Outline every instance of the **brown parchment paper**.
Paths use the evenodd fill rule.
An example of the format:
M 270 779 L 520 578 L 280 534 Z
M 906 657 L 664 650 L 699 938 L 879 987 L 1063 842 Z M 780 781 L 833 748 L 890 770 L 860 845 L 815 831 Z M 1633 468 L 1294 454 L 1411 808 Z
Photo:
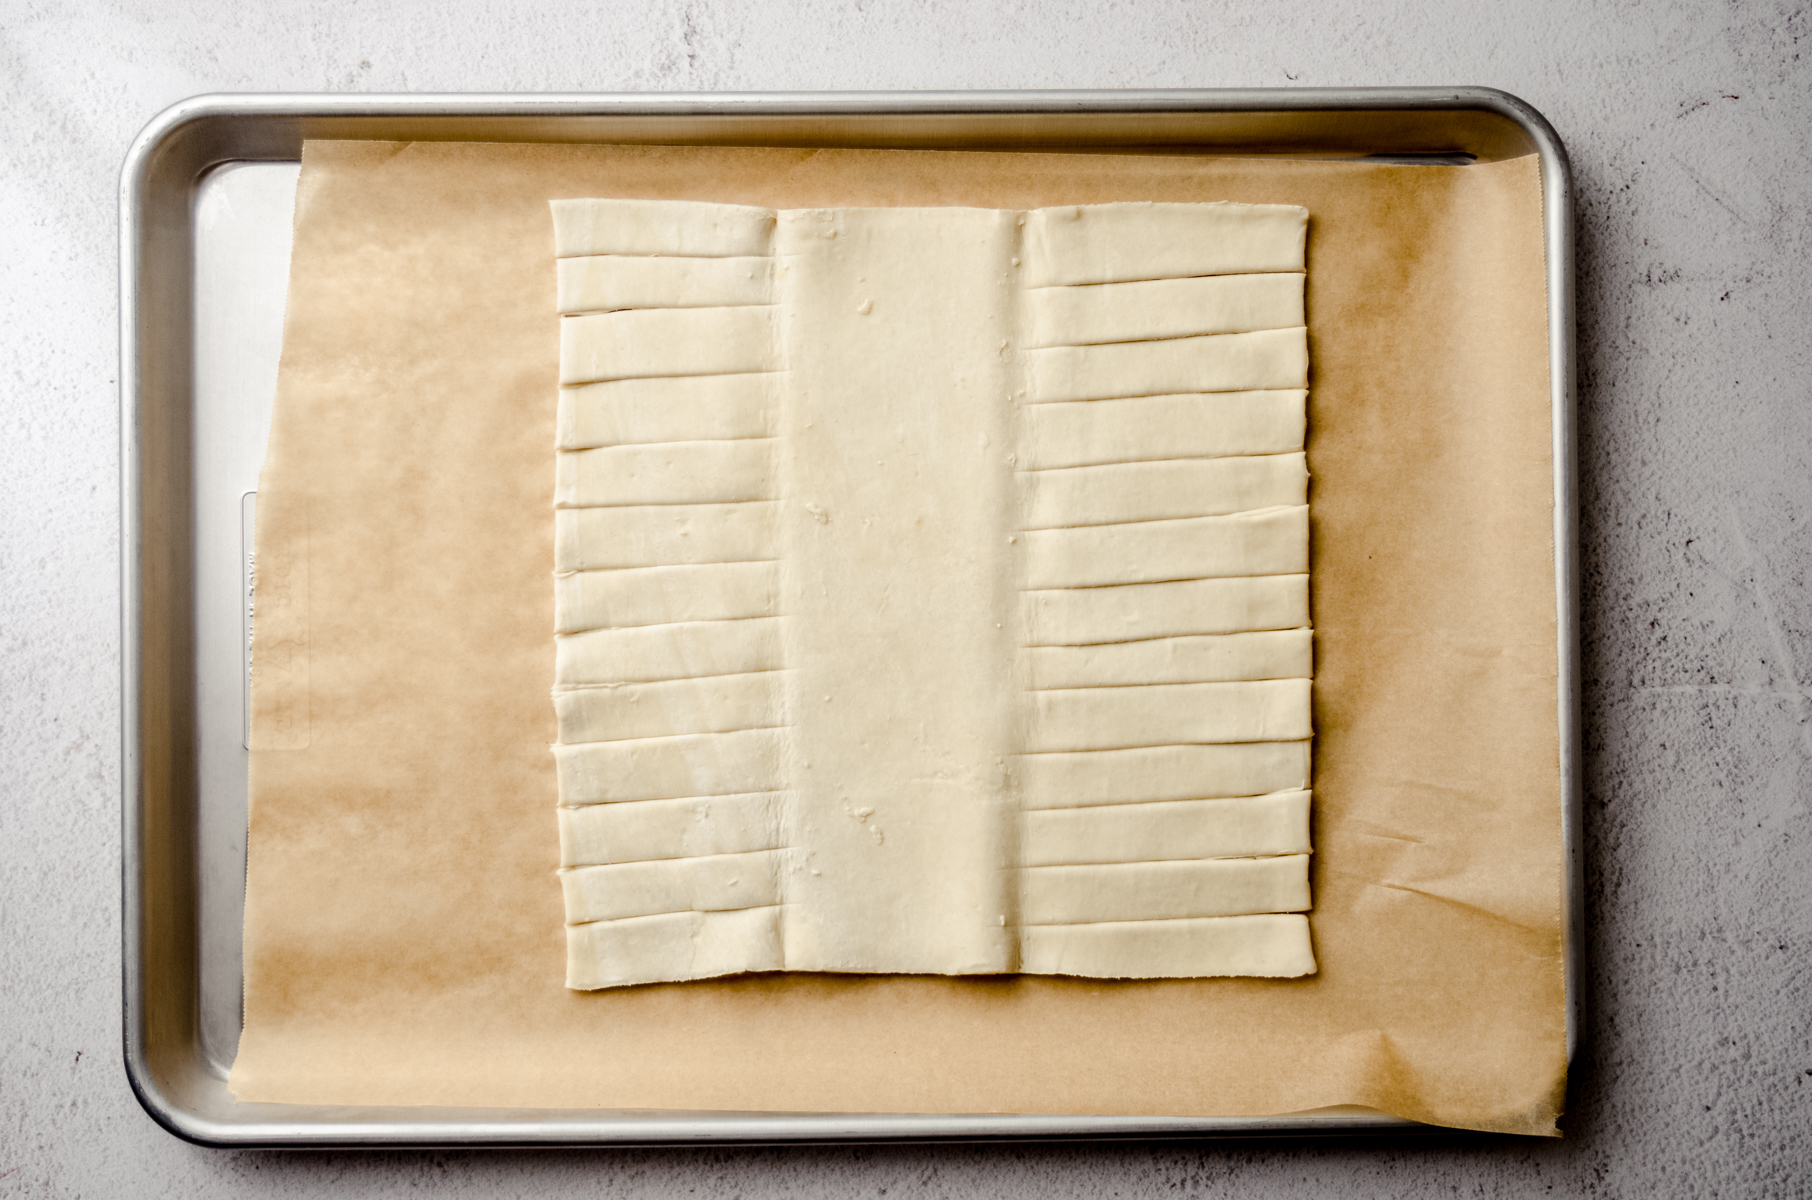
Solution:
M 278 402 L 259 494 L 244 1033 L 230 1083 L 241 1100 L 328 1104 L 747 1110 L 1255 1115 L 1356 1103 L 1429 1123 L 1536 1134 L 1554 1133 L 1565 1071 L 1550 419 L 1538 160 L 1451 167 L 1198 157 L 310 142 L 304 153 Z M 1102 981 L 779 974 L 578 994 L 564 987 L 550 690 L 553 440 L 557 351 L 550 197 L 680 197 L 772 206 L 957 204 L 1022 208 L 1131 199 L 1276 202 L 1308 206 L 1313 609 L 1317 635 L 1314 936 L 1321 972 L 1309 980 Z

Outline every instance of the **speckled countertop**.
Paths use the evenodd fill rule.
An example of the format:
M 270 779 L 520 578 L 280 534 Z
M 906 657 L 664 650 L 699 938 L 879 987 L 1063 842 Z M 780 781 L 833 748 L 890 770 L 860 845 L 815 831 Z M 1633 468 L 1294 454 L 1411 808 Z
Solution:
M 1812 1194 L 1812 449 L 1812 10 L 1788 0 L 1717 4 L 1436 3 L 1431 0 L 1226 0 L 1222 4 L 691 0 L 526 4 L 448 0 L 280 5 L 228 0 L 0 0 L 0 63 L 9 86 L 0 118 L 0 831 L 0 1196 L 513 1195 L 849 1196 L 1420 1195 L 1790 1196 Z M 1517 93 L 1546 114 L 1569 145 L 1577 175 L 1590 996 L 1568 1137 L 1560 1143 L 1473 1139 L 1435 1144 L 1171 1144 L 452 1154 L 230 1154 L 186 1146 L 152 1124 L 129 1094 L 119 1056 L 116 194 L 119 163 L 136 130 L 164 106 L 197 92 L 299 90 L 638 90 L 1370 85 L 1485 84 Z

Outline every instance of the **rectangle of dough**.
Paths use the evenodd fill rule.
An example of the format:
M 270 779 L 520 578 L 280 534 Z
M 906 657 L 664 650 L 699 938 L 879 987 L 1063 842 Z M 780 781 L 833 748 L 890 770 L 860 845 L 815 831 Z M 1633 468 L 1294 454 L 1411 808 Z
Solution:
M 774 248 L 783 265 L 788 382 L 782 406 L 781 602 L 786 631 L 784 657 L 793 697 L 788 759 L 798 868 L 789 879 L 784 945 L 790 969 L 999 973 L 1014 969 L 1017 954 L 1008 866 L 1014 802 L 1001 751 L 1012 745 L 1016 712 L 1001 682 L 1014 677 L 1016 641 L 999 610 L 1012 585 L 1012 475 L 1003 458 L 1012 441 L 1011 409 L 1004 401 L 1015 377 L 997 347 L 1017 295 L 1000 267 L 1014 255 L 1016 214 L 971 209 L 856 209 L 781 213 Z
M 1082 865 L 1097 863 L 1256 857 L 1309 853 L 1309 794 L 1304 789 L 1246 798 L 1149 802 L 1146 806 L 1113 806 L 1036 810 L 1022 814 L 1020 856 L 1021 866 Z
M 785 720 L 782 671 L 765 670 L 749 673 L 686 677 L 662 681 L 556 689 L 554 696 L 560 742 L 572 744 L 694 733 L 716 733 L 743 729 L 779 727 Z
M 1021 875 L 1020 922 L 1027 926 L 1243 915 L 1254 913 L 1299 911 L 1310 906 L 1306 855 L 1243 858 L 1117 862 L 1023 868 Z
M 1027 531 L 1023 536 L 1026 546 L 1026 584 L 1033 589 L 1076 588 L 1209 578 L 1273 576 L 1307 572 L 1307 505 L 1218 516 L 1170 519 Z
M 1026 471 L 1020 477 L 1022 513 L 1027 531 L 1228 514 L 1306 504 L 1308 477 L 1303 453 L 1273 455 L 1172 459 Z
M 780 791 L 784 785 L 782 729 L 756 729 L 554 746 L 561 802 L 570 805 L 717 796 Z
M 1031 470 L 1170 459 L 1277 454 L 1302 448 L 1306 436 L 1306 389 L 1158 396 L 1045 404 L 1026 408 L 1022 414 L 1022 466 Z
M 742 206 L 662 200 L 614 200 L 602 204 L 590 199 L 566 199 L 551 201 L 557 259 L 601 255 L 655 256 L 664 258 L 764 256 L 768 253 L 775 215 L 769 210 Z
M 684 621 L 619 628 L 597 628 L 559 638 L 555 661 L 555 681 L 558 686 L 615 685 L 734 675 L 781 670 L 782 660 L 780 619 L 766 617 L 737 620 Z
M 1300 977 L 1316 972 L 1305 916 L 1279 914 L 1187 919 L 1030 926 L 1024 931 L 1021 970 L 1030 973 L 1123 978 L 1128 977 L 1171 978 L 1214 976 Z
M 1024 744 L 1027 753 L 1117 749 L 1159 745 L 1292 741 L 1310 738 L 1308 679 L 1275 680 L 1131 685 L 1040 690 L 1029 693 L 1031 708 Z
M 1029 346 L 1036 347 L 1100 344 L 1286 328 L 1304 324 L 1304 276 L 1293 272 L 1164 279 L 1083 287 L 1051 287 L 1030 289 L 1025 293 L 1030 324 Z
M 1028 629 L 1028 646 L 1096 645 L 1174 636 L 1296 629 L 1308 627 L 1308 576 L 1304 573 L 1250 577 L 1190 579 L 1112 587 L 1028 589 L 1021 597 L 1022 617 Z
M 1036 348 L 1027 351 L 1029 399 L 1033 404 L 1174 394 L 1186 391 L 1223 392 L 1303 388 L 1306 384 L 1307 362 L 1306 328 L 1295 328 L 1094 345 Z M 592 321 L 596 318 L 572 318 L 568 321 Z
M 1116 203 L 1039 209 L 1025 215 L 1027 263 L 1025 286 L 1033 288 L 1266 272 L 1302 273 L 1305 269 L 1307 216 L 1303 209 L 1286 205 Z
M 558 455 L 555 491 L 557 508 L 693 504 L 775 499 L 773 438 L 694 440 L 595 448 Z
M 566 384 L 634 378 L 726 375 L 780 370 L 775 351 L 775 307 L 763 306 L 628 310 L 561 317 L 560 382 Z
M 1191 635 L 1082 646 L 1030 646 L 1024 652 L 1030 689 L 1106 687 L 1146 684 L 1309 678 L 1312 674 L 1312 635 L 1306 627 L 1266 631 L 1208 635 Z
M 773 524 L 776 505 L 768 501 L 736 502 L 557 510 L 555 514 L 555 557 L 558 572 L 673 565 L 774 561 L 778 553 Z
M 727 854 L 780 847 L 782 843 L 775 792 L 592 805 L 558 808 L 562 865 L 567 867 Z
M 557 305 L 562 314 L 642 308 L 683 308 L 770 304 L 773 296 L 773 263 L 769 256 L 673 259 L 640 256 L 598 255 L 557 261 Z
M 1297 741 L 1173 745 L 1086 752 L 1028 755 L 1019 762 L 1023 810 L 1087 807 L 1197 798 L 1239 798 L 1307 788 L 1310 780 L 1310 742 Z
M 780 901 L 780 885 L 776 875 L 778 850 L 768 849 L 736 853 L 581 866 L 563 870 L 560 875 L 570 924 L 684 912 L 730 911 L 777 905 Z
M 602 628 L 628 628 L 673 623 L 742 619 L 777 615 L 778 562 L 728 562 L 564 572 L 555 576 L 556 633 L 567 634 Z
M 590 988 L 756 970 L 1078 974 L 1112 978 L 1313 973 L 1307 922 L 1311 680 L 1303 305 L 1305 212 L 1284 206 L 1122 204 L 1025 212 L 958 208 L 769 210 L 689 203 L 555 201 L 562 382 L 556 474 L 556 748 L 571 987 Z
M 567 925 L 568 987 L 585 990 L 649 982 L 653 979 L 688 980 L 745 972 L 781 969 L 783 962 L 780 940 L 781 905 L 722 911 L 692 911 Z
M 771 437 L 781 378 L 779 372 L 724 375 L 682 376 L 613 380 L 561 388 L 557 413 L 557 447 L 562 450 L 649 443 Z

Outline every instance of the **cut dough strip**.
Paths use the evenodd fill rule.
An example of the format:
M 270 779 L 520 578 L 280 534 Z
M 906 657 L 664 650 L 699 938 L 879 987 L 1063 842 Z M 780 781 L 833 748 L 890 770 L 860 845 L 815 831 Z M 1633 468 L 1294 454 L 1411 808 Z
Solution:
M 1306 854 L 1310 851 L 1309 828 L 1310 792 L 1300 790 L 1240 799 L 1170 801 L 1109 807 L 1037 810 L 1022 815 L 1020 859 L 1023 866 L 1063 865 Z
M 1303 453 L 1219 458 L 1185 458 L 1037 471 L 1020 474 L 1021 508 L 1026 528 L 1037 530 L 1235 513 L 1307 503 L 1308 477 Z
M 1033 349 L 1027 351 L 1029 404 L 1205 392 L 1223 392 L 1305 388 L 1307 381 L 1306 328 L 1296 328 L 1101 345 Z M 599 318 L 566 318 L 568 322 L 591 321 Z M 759 312 L 763 309 L 699 311 Z
M 1025 532 L 1026 585 L 1033 589 L 1074 588 L 1221 577 L 1297 574 L 1308 571 L 1307 505 L 1231 515 Z
M 1029 686 L 1035 690 L 1062 688 L 1112 687 L 1162 683 L 1186 683 L 1307 678 L 1312 674 L 1312 632 L 1305 629 L 1178 637 L 1088 646 L 1038 646 L 1024 650 Z
M 773 439 L 677 442 L 564 452 L 557 455 L 555 501 L 558 508 L 693 504 L 778 499 Z
M 1013 770 L 1021 782 L 1022 807 L 1027 810 L 1086 807 L 1201 798 L 1238 798 L 1309 787 L 1311 743 L 1305 742 L 1264 742 L 1209 745 L 1182 745 L 1073 753 L 1025 755 L 1015 758 Z
M 1310 907 L 1307 854 L 1272 857 L 1129 863 L 1076 866 L 1027 867 L 1021 871 L 1020 920 L 1023 925 L 1068 924 L 1102 921 L 1127 921 L 1305 911 Z
M 560 388 L 557 418 L 557 447 L 562 450 L 580 450 L 605 446 L 703 440 L 724 440 L 774 436 L 781 373 L 770 372 L 732 375 L 662 377 L 605 381 Z
M 783 790 L 784 774 L 781 759 L 781 730 L 763 729 L 734 732 L 553 747 L 559 778 L 560 804 L 569 805 L 700 797 Z
M 1025 232 L 1027 263 L 1025 285 L 1035 287 L 1278 271 L 1300 272 L 1304 269 L 1308 210 L 1293 206 L 1222 203 L 1207 204 L 1133 202 L 1038 209 L 1026 215 Z
M 1030 713 L 1025 742 L 1027 753 L 1087 751 L 1174 744 L 1237 743 L 1302 740 L 1311 737 L 1309 679 L 1278 679 L 1259 681 L 1170 684 L 1051 690 L 1030 693 Z
M 1294 913 L 1177 920 L 1037 926 L 1023 930 L 1021 968 L 1023 972 L 1096 978 L 1184 978 L 1226 976 L 1293 978 L 1316 973 L 1307 919 Z
M 557 300 L 560 314 L 644 308 L 680 308 L 764 305 L 774 302 L 773 263 L 770 257 L 692 258 L 658 258 L 609 255 L 559 259 L 557 263 Z
M 1050 287 L 1025 292 L 1031 347 L 1087 345 L 1295 327 L 1304 325 L 1303 298 L 1305 275 L 1283 274 L 1226 275 L 1078 287 Z
M 572 572 L 555 577 L 555 628 L 558 635 L 602 628 L 621 628 L 703 621 L 737 620 L 777 614 L 778 564 L 773 562 L 735 562 Z
M 1302 449 L 1306 427 L 1306 390 L 1282 390 L 1155 396 L 1042 404 L 1022 408 L 1024 450 L 1020 465 L 1031 470 L 1056 469 L 1086 465 L 1239 455 L 1267 455 Z
M 768 254 L 776 215 L 773 210 L 757 207 L 681 201 L 586 198 L 551 200 L 557 258 L 591 255 L 648 255 L 694 257 L 732 257 Z
M 557 687 L 628 684 L 717 677 L 777 671 L 783 666 L 780 618 L 757 618 L 742 620 L 698 621 L 614 629 L 605 627 L 556 638 L 555 680 Z
M 781 803 L 786 793 L 767 793 L 602 804 L 557 808 L 563 867 L 671 859 L 772 849 L 783 846 Z
M 782 850 L 762 850 L 745 853 L 568 868 L 560 873 L 568 924 L 688 911 L 739 910 L 779 904 L 778 860 Z
M 742 972 L 781 970 L 784 964 L 780 931 L 780 905 L 735 911 L 687 912 L 567 926 L 567 987 L 579 990 L 706 978 Z
M 1174 636 L 1291 629 L 1309 624 L 1308 575 L 1301 573 L 1254 577 L 1209 578 L 1103 588 L 1029 590 L 1020 597 L 1029 646 L 1069 646 L 1124 642 Z
M 771 561 L 778 557 L 775 502 L 739 503 L 555 510 L 555 565 L 558 572 L 674 565 Z
M 567 745 L 679 734 L 729 732 L 743 729 L 776 727 L 784 723 L 782 672 L 770 670 L 761 673 L 673 679 L 660 682 L 554 690 L 559 741 Z
M 719 375 L 779 370 L 780 364 L 775 341 L 776 307 L 769 306 L 682 309 L 648 309 L 569 316 L 560 318 L 560 384 L 629 378 Z

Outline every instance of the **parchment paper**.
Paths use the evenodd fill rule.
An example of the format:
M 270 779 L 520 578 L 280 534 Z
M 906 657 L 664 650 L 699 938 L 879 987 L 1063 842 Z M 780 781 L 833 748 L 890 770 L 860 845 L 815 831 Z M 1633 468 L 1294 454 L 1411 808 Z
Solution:
M 240 1100 L 327 1104 L 747 1110 L 1256 1115 L 1357 1103 L 1433 1124 L 1551 1135 L 1564 1091 L 1562 884 L 1548 379 L 1538 160 L 1458 167 L 1192 157 L 310 142 L 304 155 L 278 402 L 259 496 L 244 1034 L 231 1083 Z M 1317 650 L 1313 979 L 1121 982 L 779 974 L 585 993 L 566 990 L 551 754 L 552 455 L 557 349 L 549 198 L 566 195 L 701 199 L 772 206 L 950 204 L 1015 207 L 1137 199 L 1298 203 L 1310 209 L 1312 573 Z

